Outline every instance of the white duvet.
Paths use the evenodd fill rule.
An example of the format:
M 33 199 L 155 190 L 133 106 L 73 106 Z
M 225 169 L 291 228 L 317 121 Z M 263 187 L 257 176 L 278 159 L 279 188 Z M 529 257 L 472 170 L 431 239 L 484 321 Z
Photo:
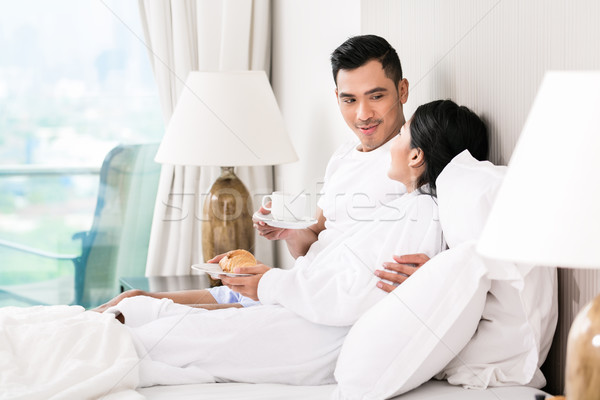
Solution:
M 138 364 L 139 360 L 128 330 L 110 315 L 86 311 L 80 306 L 37 306 L 28 308 L 12 307 L 0 308 L 0 399 L 109 399 L 141 399 L 145 397 L 134 391 L 139 381 Z
M 375 286 L 378 279 L 372 272 L 395 254 L 424 253 L 433 256 L 444 246 L 434 198 L 414 192 L 386 205 L 385 209 L 376 211 L 370 220 L 345 233 L 314 257 L 306 257 L 291 271 L 273 270 L 263 276 L 259 290 L 260 300 L 267 304 L 247 308 L 209 311 L 142 296 L 127 298 L 101 315 L 75 307 L 0 308 L 2 358 L 0 388 L 12 398 L 53 399 L 80 399 L 114 395 L 139 386 L 217 382 L 280 383 L 298 385 L 320 385 L 334 383 L 333 373 L 338 354 L 350 326 L 371 306 L 387 295 Z M 120 325 L 113 317 L 120 312 L 124 317 L 126 326 Z
M 375 285 L 379 279 L 372 273 L 386 261 L 391 261 L 393 254 L 425 253 L 432 257 L 444 247 L 435 201 L 432 197 L 414 192 L 390 203 L 375 212 L 371 219 L 346 232 L 313 257 L 305 257 L 291 270 L 272 269 L 262 277 L 258 290 L 262 305 L 240 309 L 234 308 L 212 311 L 193 309 L 167 300 L 141 296 L 127 298 L 105 312 L 122 315 L 133 336 L 138 353 L 143 360 L 140 369 L 141 385 L 223 382 L 278 383 L 298 385 L 320 385 L 334 383 L 333 372 L 341 346 L 350 327 L 370 307 L 387 295 Z

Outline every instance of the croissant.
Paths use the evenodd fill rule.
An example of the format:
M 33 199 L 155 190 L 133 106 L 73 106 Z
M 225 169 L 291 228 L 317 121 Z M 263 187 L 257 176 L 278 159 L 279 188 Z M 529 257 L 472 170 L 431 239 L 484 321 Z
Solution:
M 235 267 L 249 266 L 256 265 L 257 261 L 253 255 L 249 252 L 245 250 L 239 249 L 237 250 L 229 251 L 219 262 L 221 269 L 225 272 L 232 273 Z

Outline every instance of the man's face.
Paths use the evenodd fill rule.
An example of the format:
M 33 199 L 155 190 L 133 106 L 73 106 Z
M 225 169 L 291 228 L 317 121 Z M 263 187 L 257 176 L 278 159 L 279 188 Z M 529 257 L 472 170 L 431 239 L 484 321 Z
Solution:
M 352 70 L 338 70 L 336 94 L 341 112 L 345 121 L 358 137 L 361 143 L 359 150 L 367 152 L 378 148 L 397 134 L 405 121 L 402 106 L 406 101 L 408 96 L 408 82 L 404 78 L 396 88 L 393 81 L 386 76 L 380 61 L 373 60 L 360 67 Z

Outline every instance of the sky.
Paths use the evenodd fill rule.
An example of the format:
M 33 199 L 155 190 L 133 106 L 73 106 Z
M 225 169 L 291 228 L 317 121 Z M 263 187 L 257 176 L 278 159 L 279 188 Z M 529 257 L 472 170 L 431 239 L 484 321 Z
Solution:
M 25 163 L 52 163 L 72 156 L 72 161 L 94 159 L 93 163 L 100 163 L 107 151 L 119 141 L 138 141 L 147 133 L 155 139 L 160 138 L 163 129 L 157 91 L 143 38 L 136 0 L 18 0 L 0 0 L 0 164 Z M 72 143 L 75 149 L 60 143 Z M 74 141 L 74 135 L 82 136 Z

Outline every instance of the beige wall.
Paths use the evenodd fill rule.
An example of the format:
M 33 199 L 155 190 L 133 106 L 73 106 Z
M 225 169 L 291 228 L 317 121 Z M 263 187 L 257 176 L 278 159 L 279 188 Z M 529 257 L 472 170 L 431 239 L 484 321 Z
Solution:
M 405 74 L 412 85 L 406 112 L 408 118 L 418 105 L 439 98 L 450 98 L 473 109 L 487 120 L 491 131 L 491 159 L 496 163 L 507 164 L 545 71 L 554 69 L 561 70 L 600 69 L 600 2 L 596 0 L 567 1 L 563 0 L 412 0 L 362 0 L 361 21 L 362 33 L 374 33 L 386 37 L 399 52 Z M 549 383 L 548 390 L 555 393 L 562 390 L 564 379 L 558 366 L 564 364 L 564 340 L 574 314 L 580 307 L 600 292 L 600 274 L 588 271 L 566 270 L 560 272 L 560 328 L 559 342 L 552 351 L 547 376 Z M 570 190 L 567 182 L 557 182 L 557 190 Z M 565 132 L 565 148 L 569 149 L 568 132 Z M 559 102 L 570 100 L 557 98 Z

